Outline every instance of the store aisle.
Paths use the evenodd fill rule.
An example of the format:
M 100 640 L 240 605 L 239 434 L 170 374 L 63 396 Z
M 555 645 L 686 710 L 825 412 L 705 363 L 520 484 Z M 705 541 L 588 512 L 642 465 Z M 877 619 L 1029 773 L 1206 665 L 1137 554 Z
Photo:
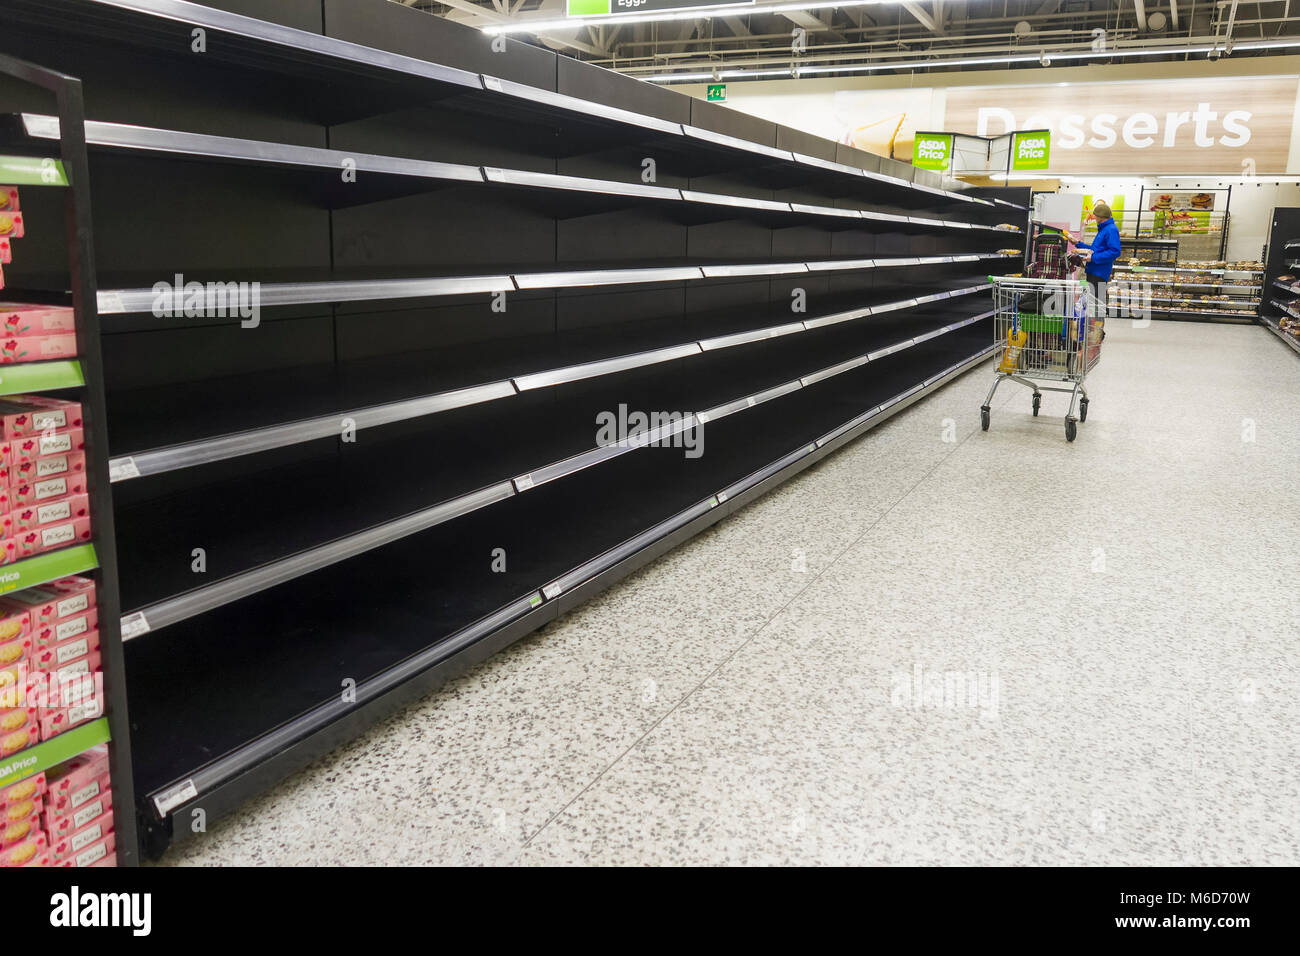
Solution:
M 1112 322 L 1105 357 L 1091 382 L 1092 406 L 1075 444 L 1064 442 L 1061 396 L 1045 397 L 1042 418 L 1031 418 L 1026 390 L 1000 389 L 988 434 L 977 428 L 991 365 L 969 374 L 659 561 L 169 853 L 173 864 L 595 863 L 1300 864 L 1300 653 L 1295 644 L 1300 598 L 1289 562 L 1300 534 L 1300 361 L 1281 343 L 1254 326 Z

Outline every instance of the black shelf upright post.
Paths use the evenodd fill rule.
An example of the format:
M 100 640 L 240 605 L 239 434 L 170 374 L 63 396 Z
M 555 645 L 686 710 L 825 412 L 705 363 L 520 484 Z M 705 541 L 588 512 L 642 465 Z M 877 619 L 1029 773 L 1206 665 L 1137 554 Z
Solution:
M 138 864 L 137 824 L 130 747 L 130 733 L 120 621 L 121 612 L 118 585 L 103 367 L 99 322 L 83 93 L 80 79 L 0 53 L 0 72 L 53 93 L 60 122 L 59 149 L 67 181 L 64 211 L 72 302 L 84 384 L 81 389 L 87 456 L 88 493 L 98 570 L 97 583 L 98 622 L 107 714 L 111 736 L 110 751 L 115 840 L 119 865 Z

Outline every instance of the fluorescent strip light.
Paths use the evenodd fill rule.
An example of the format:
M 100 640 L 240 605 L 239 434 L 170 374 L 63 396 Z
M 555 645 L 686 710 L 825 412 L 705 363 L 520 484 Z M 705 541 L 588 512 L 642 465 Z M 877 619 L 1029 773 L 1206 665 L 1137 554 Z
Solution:
M 747 71 L 742 69 L 721 70 L 716 73 L 718 80 L 776 76 L 795 78 L 815 74 L 840 73 L 865 73 L 896 70 L 940 68 L 944 67 L 1039 62 L 1043 60 L 1080 60 L 1180 55 L 1210 53 L 1219 48 L 1213 45 L 1196 46 L 1111 49 L 1104 51 L 1043 51 L 1037 54 L 951 59 L 935 59 L 863 64 L 828 65 L 800 67 L 795 62 L 790 68 Z M 715 73 L 662 74 L 639 78 L 652 82 L 693 82 L 713 80 Z M 1233 50 L 1256 50 L 1294 48 L 1300 47 L 1300 40 L 1290 41 L 1262 41 L 1234 43 Z
M 797 2 L 766 5 L 747 5 L 703 6 L 689 9 L 655 13 L 581 16 L 550 20 L 526 20 L 488 25 L 480 28 L 483 33 L 491 35 L 528 33 L 536 34 L 575 30 L 588 26 L 611 25 L 630 25 L 644 23 L 691 20 L 716 16 L 740 16 L 754 14 L 769 14 L 835 8 L 849 8 L 884 4 L 887 0 L 812 0 L 812 2 Z

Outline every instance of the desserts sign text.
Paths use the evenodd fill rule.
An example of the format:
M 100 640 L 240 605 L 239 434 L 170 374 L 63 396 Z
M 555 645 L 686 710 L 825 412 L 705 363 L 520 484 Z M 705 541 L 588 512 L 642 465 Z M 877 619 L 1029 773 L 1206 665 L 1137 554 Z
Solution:
M 947 91 L 944 122 L 949 129 L 993 137 L 1017 130 L 1048 130 L 1053 151 L 1051 170 L 1060 173 L 1135 173 L 1220 172 L 1241 174 L 1244 160 L 1253 162 L 1258 172 L 1285 172 L 1296 99 L 1296 77 L 1241 78 L 1231 77 L 1207 80 L 1164 80 L 1145 84 L 1128 82 L 1071 84 L 1064 86 L 953 88 Z

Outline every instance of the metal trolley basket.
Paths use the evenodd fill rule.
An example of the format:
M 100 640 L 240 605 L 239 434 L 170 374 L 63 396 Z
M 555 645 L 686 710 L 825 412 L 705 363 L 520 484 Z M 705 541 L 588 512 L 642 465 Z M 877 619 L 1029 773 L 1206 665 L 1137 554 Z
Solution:
M 1086 421 L 1089 400 L 1084 384 L 1086 376 L 1099 360 L 1104 325 L 1085 281 L 1070 279 L 991 276 L 995 306 L 994 323 L 995 342 L 1003 346 L 993 383 L 981 409 L 981 429 L 989 429 L 991 401 L 1001 381 L 1008 379 L 1032 389 L 1032 415 L 1038 416 L 1043 390 L 1070 393 L 1070 405 L 1064 421 L 1067 441 L 1075 440 L 1078 422 Z M 1069 385 L 1040 384 L 1062 382 Z

